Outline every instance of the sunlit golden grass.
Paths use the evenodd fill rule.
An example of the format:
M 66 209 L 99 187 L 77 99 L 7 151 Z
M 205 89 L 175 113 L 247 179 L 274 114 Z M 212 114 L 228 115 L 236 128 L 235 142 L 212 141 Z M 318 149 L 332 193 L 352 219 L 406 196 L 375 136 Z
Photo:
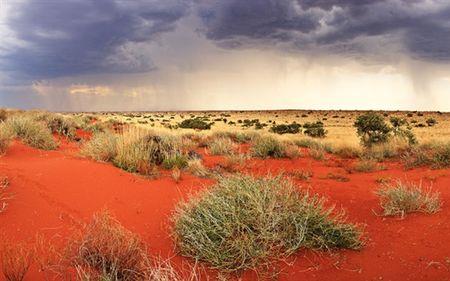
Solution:
M 26 116 L 15 115 L 7 119 L 2 127 L 2 129 L 8 132 L 7 134 L 11 134 L 13 137 L 21 139 L 24 143 L 31 146 L 35 148 L 46 150 L 51 150 L 56 148 L 57 144 L 53 138 L 52 134 L 50 130 L 44 123 L 36 121 Z
M 397 181 L 394 185 L 387 184 L 377 192 L 380 198 L 380 203 L 383 210 L 383 216 L 399 216 L 404 217 L 406 214 L 414 212 L 421 212 L 431 214 L 436 213 L 440 209 L 442 204 L 439 193 L 430 191 L 432 190 L 422 188 L 421 184 L 408 183 Z

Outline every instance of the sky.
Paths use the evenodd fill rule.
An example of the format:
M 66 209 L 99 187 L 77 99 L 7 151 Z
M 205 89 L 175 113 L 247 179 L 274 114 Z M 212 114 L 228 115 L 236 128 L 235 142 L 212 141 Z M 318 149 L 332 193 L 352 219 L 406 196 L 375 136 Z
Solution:
M 250 110 L 279 109 L 336 109 L 429 110 L 450 111 L 450 1 L 445 0 L 65 0 L 0 0 L 0 107 L 31 109 L 36 108 L 58 111 Z

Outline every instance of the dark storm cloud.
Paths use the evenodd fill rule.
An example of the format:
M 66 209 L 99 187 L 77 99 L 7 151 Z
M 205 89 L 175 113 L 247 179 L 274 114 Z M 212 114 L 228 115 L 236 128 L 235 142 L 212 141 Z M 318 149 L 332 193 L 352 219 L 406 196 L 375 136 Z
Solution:
M 40 0 L 11 2 L 9 9 L 11 15 L 7 19 L 6 24 L 13 33 L 16 41 L 21 43 L 16 46 L 3 51 L 0 55 L 1 69 L 30 78 L 48 78 L 89 73 L 120 72 L 138 72 L 151 70 L 154 66 L 151 59 L 132 45 L 151 40 L 160 34 L 174 29 L 176 21 L 186 14 L 188 7 L 182 0 L 148 1 L 81 0 L 48 1 Z
M 449 1 L 391 0 L 256 0 L 249 1 L 231 0 L 229 1 L 219 1 L 213 4 L 209 1 L 200 1 L 199 14 L 203 21 L 206 37 L 217 42 L 217 44 L 231 48 L 259 44 L 263 46 L 287 43 L 298 49 L 307 51 L 344 52 L 357 54 L 374 52 L 383 55 L 397 48 L 415 58 L 436 61 L 450 61 L 450 5 Z M 388 44 L 382 48 L 371 45 L 369 40 L 377 35 Z

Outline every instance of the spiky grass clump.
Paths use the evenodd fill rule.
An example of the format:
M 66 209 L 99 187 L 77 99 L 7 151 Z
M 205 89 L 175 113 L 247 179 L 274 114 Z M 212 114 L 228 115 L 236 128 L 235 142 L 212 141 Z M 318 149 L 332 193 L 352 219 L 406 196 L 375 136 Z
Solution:
M 10 128 L 3 123 L 0 123 L 0 155 L 2 155 L 5 153 L 14 137 L 14 134 Z
M 111 161 L 116 156 L 117 152 L 117 136 L 109 132 L 99 132 L 94 134 L 90 140 L 81 148 L 81 155 L 88 157 L 97 161 L 106 161 L 104 162 Z
M 0 251 L 0 257 L 2 268 L 3 274 L 7 281 L 20 281 L 24 280 L 25 276 L 29 269 L 31 264 L 32 258 L 32 254 L 30 250 L 26 248 L 23 244 L 9 241 L 2 238 L 2 245 Z
M 36 119 L 39 121 L 43 121 L 46 125 L 51 131 L 53 133 L 66 137 L 70 139 L 74 139 L 76 135 L 76 129 L 77 125 L 73 118 L 59 114 L 51 113 L 43 113 Z
M 208 177 L 210 173 L 209 172 L 207 168 L 203 165 L 201 159 L 193 159 L 188 161 L 187 170 L 192 174 L 198 177 Z
M 358 172 L 372 172 L 379 169 L 381 167 L 379 167 L 377 162 L 371 159 L 361 159 L 354 164 L 354 170 Z
M 10 194 L 8 194 L 7 190 L 9 186 L 9 181 L 7 177 L 4 177 L 0 178 L 0 213 L 2 213 L 6 208 L 8 204 L 7 201 L 12 198 Z
M 11 132 L 14 137 L 18 137 L 25 143 L 35 148 L 46 150 L 50 150 L 55 149 L 57 145 L 52 135 L 50 130 L 42 123 L 25 116 L 11 116 L 5 123 L 5 128 Z
M 246 175 L 236 175 L 228 177 L 220 178 L 216 185 L 199 196 L 187 202 L 183 202 L 179 204 L 173 217 L 174 225 L 173 233 L 178 249 L 182 255 L 209 263 L 212 267 L 225 271 L 231 272 L 253 268 L 257 268 L 262 265 L 266 265 L 275 259 L 283 258 L 293 253 L 302 247 L 317 249 L 346 248 L 355 249 L 362 247 L 361 232 L 357 226 L 345 222 L 343 213 L 334 214 L 333 210 L 325 207 L 323 198 L 299 192 L 293 184 L 280 177 L 268 177 L 256 179 Z
M 383 210 L 383 216 L 399 216 L 404 217 L 407 213 L 418 212 L 422 212 L 430 214 L 436 213 L 440 208 L 442 204 L 441 202 L 439 193 L 423 189 L 420 184 L 418 185 L 411 183 L 404 183 L 400 181 L 393 185 L 387 185 L 378 191 L 377 193 L 380 198 L 380 203 Z
M 233 141 L 229 138 L 225 137 L 216 137 L 208 144 L 209 150 L 212 155 L 227 155 L 233 153 L 235 150 L 236 146 Z
M 439 169 L 446 168 L 450 167 L 450 142 L 445 143 L 427 143 L 419 146 L 413 147 L 408 151 L 405 152 L 401 157 L 404 164 L 407 169 L 424 166 L 430 166 L 434 169 Z
M 276 138 L 272 136 L 260 136 L 262 137 L 255 138 L 252 145 L 251 150 L 251 154 L 256 157 L 263 158 L 280 158 L 285 157 L 285 144 Z
M 149 261 L 146 248 L 140 237 L 126 229 L 114 218 L 108 212 L 104 211 L 94 215 L 90 223 L 69 242 L 66 255 L 71 264 L 80 272 L 93 278 L 88 280 L 144 280 L 148 273 Z M 101 277 L 106 279 L 94 279 L 97 277 Z

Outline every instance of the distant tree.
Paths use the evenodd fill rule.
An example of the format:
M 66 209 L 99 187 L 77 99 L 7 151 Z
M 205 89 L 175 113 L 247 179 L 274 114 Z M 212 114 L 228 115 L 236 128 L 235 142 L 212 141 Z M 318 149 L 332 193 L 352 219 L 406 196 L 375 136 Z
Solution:
M 358 136 L 360 137 L 361 141 L 364 146 L 371 146 L 377 143 L 382 143 L 388 141 L 390 135 L 391 129 L 385 121 L 383 116 L 373 112 L 369 112 L 358 116 L 353 126 L 356 127 Z

